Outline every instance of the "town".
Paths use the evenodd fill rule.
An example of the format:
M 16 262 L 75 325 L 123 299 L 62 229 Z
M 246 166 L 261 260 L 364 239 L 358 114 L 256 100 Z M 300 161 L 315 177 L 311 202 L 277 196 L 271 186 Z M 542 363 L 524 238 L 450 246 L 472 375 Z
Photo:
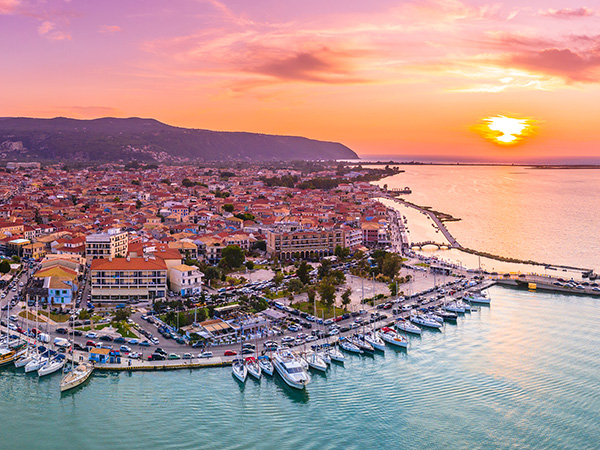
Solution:
M 378 200 L 389 193 L 371 182 L 400 172 L 399 168 L 386 165 L 364 168 L 358 164 L 304 162 L 203 167 L 146 165 L 135 162 L 82 168 L 33 164 L 9 164 L 2 175 L 0 232 L 2 311 L 7 343 L 12 339 L 27 347 L 23 362 L 27 370 L 41 370 L 53 354 L 56 371 L 66 364 L 65 352 L 96 364 L 97 368 L 124 369 L 148 369 L 231 364 L 239 356 L 258 356 L 259 351 L 283 347 L 327 345 L 327 339 L 352 334 L 365 325 L 381 328 L 391 319 L 407 317 L 419 309 L 433 316 L 414 316 L 412 320 L 425 327 L 438 328 L 438 319 L 451 320 L 469 307 L 458 299 L 465 289 L 480 285 L 480 275 L 455 267 L 427 262 L 411 251 L 401 216 Z M 384 326 L 392 343 L 405 348 L 408 340 Z M 340 343 L 352 352 L 371 345 L 359 340 Z M 421 330 L 406 320 L 403 332 Z M 449 295 L 454 304 L 441 306 L 439 300 Z M 486 304 L 488 298 L 470 296 L 472 301 Z M 376 334 L 370 338 L 377 347 Z

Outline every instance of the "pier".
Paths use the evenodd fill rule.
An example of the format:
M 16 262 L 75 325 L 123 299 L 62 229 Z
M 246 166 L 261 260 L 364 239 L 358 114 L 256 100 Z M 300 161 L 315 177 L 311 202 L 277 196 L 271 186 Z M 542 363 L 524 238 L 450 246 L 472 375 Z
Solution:
M 389 198 L 392 200 L 403 205 L 417 210 L 422 213 L 427 215 L 431 218 L 435 225 L 442 233 L 446 239 L 449 243 L 448 248 L 452 248 L 461 249 L 463 248 L 459 243 L 452 235 L 438 216 L 433 212 L 429 210 L 405 201 L 395 198 Z M 444 244 L 438 244 L 431 242 L 432 244 L 440 246 Z M 426 245 L 426 243 L 421 243 L 421 245 Z M 411 244 L 414 246 L 420 244 Z

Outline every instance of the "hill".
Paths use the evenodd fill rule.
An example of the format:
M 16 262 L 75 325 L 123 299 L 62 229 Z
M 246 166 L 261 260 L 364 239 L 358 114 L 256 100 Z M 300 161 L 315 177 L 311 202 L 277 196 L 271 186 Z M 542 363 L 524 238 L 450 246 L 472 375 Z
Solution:
M 153 119 L 131 118 L 104 118 L 89 120 L 80 120 L 60 117 L 51 119 L 23 118 L 0 118 L 0 160 L 21 160 L 112 162 L 137 160 L 143 162 L 233 161 L 312 160 L 357 159 L 356 152 L 339 143 L 313 140 L 302 137 L 270 135 L 242 132 L 225 132 L 174 127 Z

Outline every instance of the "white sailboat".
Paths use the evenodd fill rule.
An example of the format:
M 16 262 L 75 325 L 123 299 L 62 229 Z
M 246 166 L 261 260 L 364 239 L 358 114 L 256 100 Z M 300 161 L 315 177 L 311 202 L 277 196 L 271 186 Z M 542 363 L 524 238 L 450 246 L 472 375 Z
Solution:
M 403 336 L 402 336 L 394 330 L 388 327 L 383 327 L 380 333 L 381 339 L 391 345 L 404 348 L 407 348 L 408 344 L 408 340 Z
M 240 381 L 244 383 L 247 377 L 248 373 L 247 369 L 242 359 L 236 359 L 233 361 L 232 368 L 232 372 L 235 377 Z
M 261 376 L 261 368 L 255 357 L 250 356 L 252 357 L 247 357 L 245 360 L 245 364 L 248 374 L 254 378 L 258 380 Z

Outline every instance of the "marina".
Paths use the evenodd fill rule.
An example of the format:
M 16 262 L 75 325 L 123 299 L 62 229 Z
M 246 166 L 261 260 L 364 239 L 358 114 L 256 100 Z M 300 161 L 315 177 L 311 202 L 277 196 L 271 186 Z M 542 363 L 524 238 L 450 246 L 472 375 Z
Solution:
M 599 371 L 600 332 L 595 326 L 597 300 L 587 297 L 533 292 L 496 286 L 489 289 L 492 305 L 458 318 L 456 325 L 445 325 L 443 333 L 425 331 L 421 337 L 409 336 L 409 352 L 399 349 L 366 357 L 346 353 L 345 365 L 332 364 L 324 376 L 314 373 L 307 390 L 292 389 L 277 375 L 242 384 L 232 379 L 230 367 L 195 370 L 144 372 L 94 371 L 93 379 L 83 387 L 60 395 L 57 387 L 61 377 L 33 378 L 15 369 L 4 369 L 4 377 L 0 378 L 0 409 L 5 433 L 0 433 L 8 447 L 34 445 L 34 437 L 23 433 L 17 442 L 16 436 L 23 420 L 32 420 L 41 405 L 57 420 L 75 429 L 83 429 L 91 411 L 97 421 L 119 425 L 107 436 L 97 426 L 68 437 L 41 423 L 38 432 L 52 435 L 52 445 L 38 444 L 38 449 L 74 446 L 85 448 L 101 439 L 106 446 L 138 448 L 148 444 L 170 446 L 175 435 L 180 446 L 194 447 L 208 434 L 219 435 L 222 448 L 252 447 L 257 449 L 305 445 L 304 430 L 317 419 L 323 426 L 312 442 L 315 447 L 363 449 L 382 436 L 392 439 L 390 428 L 401 429 L 404 445 L 428 448 L 471 448 L 474 441 L 484 448 L 594 448 L 600 420 L 595 374 Z M 168 429 L 155 426 L 159 417 L 167 413 L 172 419 Z M 556 327 L 557 316 L 567 323 L 579 323 L 575 328 Z M 571 351 L 561 356 L 546 349 L 572 347 Z M 423 432 L 423 428 L 447 430 L 443 433 Z M 563 366 L 574 369 L 566 373 L 556 369 Z M 347 432 L 360 426 L 362 433 Z M 140 435 L 128 432 L 134 426 Z M 454 421 L 452 427 L 445 426 L 448 420 Z

